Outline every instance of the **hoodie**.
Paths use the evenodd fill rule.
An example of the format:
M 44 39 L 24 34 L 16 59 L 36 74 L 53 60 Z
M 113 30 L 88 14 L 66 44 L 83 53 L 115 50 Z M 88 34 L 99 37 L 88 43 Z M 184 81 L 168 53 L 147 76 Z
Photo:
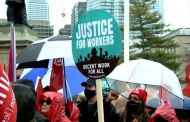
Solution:
M 49 112 L 47 118 L 52 122 L 71 122 L 65 114 L 65 106 L 64 97 L 62 93 L 52 92 L 47 92 L 43 93 L 40 97 L 41 101 L 42 100 L 46 98 L 52 99 L 51 100 L 51 102 Z M 41 106 L 37 107 L 39 108 L 38 112 L 41 113 Z
M 28 86 L 32 88 L 35 93 L 35 98 L 34 98 L 36 102 L 37 98 L 36 93 L 34 90 L 34 85 L 32 81 L 30 80 L 24 79 L 20 79 L 22 80 L 19 80 L 15 82 L 11 83 L 12 84 L 20 84 Z M 50 120 L 49 120 L 42 115 L 36 111 L 36 107 L 35 110 L 35 114 L 34 119 L 35 117 L 36 122 L 50 122 Z
M 34 118 L 35 114 L 36 98 L 36 92 L 30 87 L 25 85 L 19 84 L 11 84 L 16 98 L 17 104 L 17 121 L 15 122 L 36 122 Z
M 149 121 L 150 122 L 155 122 L 153 121 L 157 119 L 158 120 L 162 120 L 163 119 L 168 121 L 169 122 L 180 122 L 177 117 L 175 112 L 172 106 L 166 102 L 166 103 L 158 107 L 154 113 Z

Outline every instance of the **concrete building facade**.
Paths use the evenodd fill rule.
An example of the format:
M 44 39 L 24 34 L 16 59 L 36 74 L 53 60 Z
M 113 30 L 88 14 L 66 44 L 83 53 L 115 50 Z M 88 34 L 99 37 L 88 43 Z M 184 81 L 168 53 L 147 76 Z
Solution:
M 170 51 L 173 51 L 182 56 L 181 57 L 180 59 L 177 60 L 181 63 L 181 65 L 179 69 L 176 74 L 177 74 L 180 79 L 185 80 L 186 75 L 186 71 L 189 59 L 190 51 L 190 28 L 184 28 L 186 29 L 180 28 L 178 29 L 173 32 L 166 35 L 165 37 L 167 37 L 171 38 L 180 45 L 180 47 L 172 50 Z
M 31 29 L 24 25 L 14 25 L 15 29 L 16 45 L 16 52 L 17 56 L 28 44 L 30 44 L 35 41 L 39 40 L 38 35 L 35 31 Z M 4 19 L 5 20 L 0 20 L 0 37 L 0 60 L 2 64 L 6 66 L 6 71 L 8 71 L 9 55 L 10 44 L 11 38 L 11 34 L 10 25 L 6 24 L 5 23 L 6 20 Z
M 50 25 L 50 22 L 48 21 L 32 20 L 29 20 L 28 23 L 33 26 L 33 30 L 37 32 L 40 40 L 41 39 L 47 38 L 53 36 L 54 32 L 54 26 Z

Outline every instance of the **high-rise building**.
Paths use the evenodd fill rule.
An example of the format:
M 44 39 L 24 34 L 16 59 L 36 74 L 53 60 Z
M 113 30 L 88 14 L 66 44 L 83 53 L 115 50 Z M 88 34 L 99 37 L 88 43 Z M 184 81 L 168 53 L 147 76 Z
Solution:
M 164 0 L 156 0 L 156 3 L 154 5 L 154 10 L 156 11 L 160 11 L 158 12 L 162 15 L 162 19 L 158 22 L 164 23 L 164 8 L 163 3 L 164 5 Z
M 72 10 L 71 21 L 71 36 L 73 31 L 73 30 L 75 26 L 75 25 L 82 14 L 83 15 L 86 11 L 87 3 L 85 2 L 79 2 L 75 4 Z
M 114 17 L 119 25 L 124 25 L 124 14 L 122 10 L 122 6 L 124 5 L 124 0 L 87 0 L 87 11 L 94 9 L 101 9 L 105 10 L 114 16 Z
M 27 17 L 28 20 L 40 20 L 49 21 L 49 6 L 47 2 L 47 0 L 28 0 L 27 3 L 26 7 Z

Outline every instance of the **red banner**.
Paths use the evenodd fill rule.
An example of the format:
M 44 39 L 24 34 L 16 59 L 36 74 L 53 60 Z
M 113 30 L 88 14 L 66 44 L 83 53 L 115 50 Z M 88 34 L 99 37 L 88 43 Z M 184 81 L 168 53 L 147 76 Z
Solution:
M 52 70 L 51 70 L 50 85 L 50 91 L 55 91 L 59 90 L 63 88 L 63 67 L 62 63 L 63 64 L 62 62 L 62 58 L 56 58 L 58 59 L 53 59 Z
M 1 63 L 0 61 L 0 122 L 16 122 L 17 109 L 16 100 L 10 83 L 7 76 Z
M 190 85 L 188 83 L 185 88 L 183 90 L 183 94 L 188 97 L 190 98 Z
M 190 85 L 190 57 L 189 55 L 189 60 L 187 68 L 186 77 L 187 84 L 188 82 Z

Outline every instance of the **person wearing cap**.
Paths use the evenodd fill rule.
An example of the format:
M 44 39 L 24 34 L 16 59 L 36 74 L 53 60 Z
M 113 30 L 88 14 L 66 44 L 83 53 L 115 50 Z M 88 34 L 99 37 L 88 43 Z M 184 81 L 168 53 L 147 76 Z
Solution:
M 125 105 L 125 109 L 121 116 L 121 122 L 148 122 L 150 118 L 150 116 L 145 110 L 145 106 L 147 98 L 147 92 L 145 90 L 141 89 L 134 89 L 129 95 L 126 106 Z
M 96 87 L 96 80 L 94 79 L 88 79 L 87 82 L 84 82 L 80 85 L 84 87 L 85 87 L 84 93 L 86 98 L 86 100 L 82 102 L 78 105 L 79 110 L 80 110 L 79 118 L 79 122 L 98 122 L 98 115 L 97 104 Z M 115 91 L 111 91 L 113 92 L 110 92 L 107 98 L 103 99 L 104 113 L 104 118 L 105 122 L 119 122 L 120 120 L 120 116 L 116 113 L 116 109 L 115 108 L 111 102 L 112 100 L 116 100 L 119 96 Z

